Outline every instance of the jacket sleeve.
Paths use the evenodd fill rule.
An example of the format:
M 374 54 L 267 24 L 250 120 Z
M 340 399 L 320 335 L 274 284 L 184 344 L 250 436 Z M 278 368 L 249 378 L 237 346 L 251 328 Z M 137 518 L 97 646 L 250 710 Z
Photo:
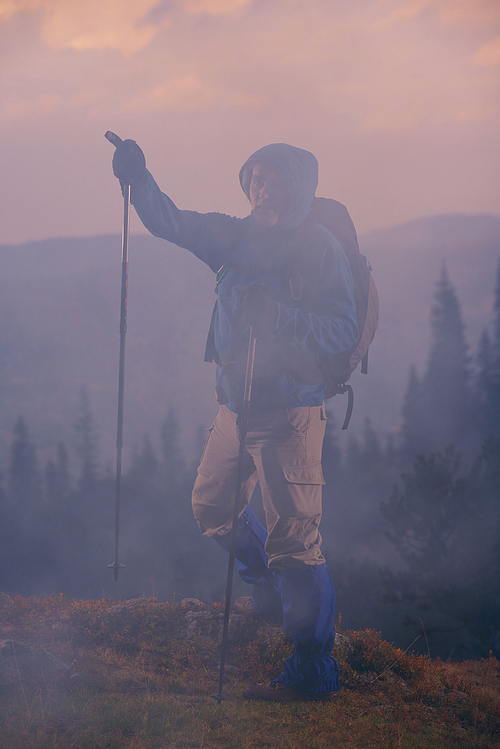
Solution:
M 199 213 L 192 211 L 178 209 L 171 199 L 161 191 L 151 174 L 147 172 L 144 182 L 131 188 L 131 201 L 144 226 L 155 236 L 162 238 L 188 250 L 204 262 L 215 272 L 228 261 L 231 250 L 244 230 L 245 220 L 218 213 Z
M 355 344 L 358 338 L 358 330 L 353 279 L 349 263 L 345 254 L 339 243 L 333 238 L 317 263 L 310 263 L 317 266 L 313 270 L 316 280 L 313 285 L 314 308 L 321 311 L 317 313 L 303 311 L 297 307 L 289 307 L 282 303 L 278 303 L 278 316 L 276 324 L 278 339 L 299 348 L 304 352 L 312 355 L 325 354 L 336 354 L 347 350 Z

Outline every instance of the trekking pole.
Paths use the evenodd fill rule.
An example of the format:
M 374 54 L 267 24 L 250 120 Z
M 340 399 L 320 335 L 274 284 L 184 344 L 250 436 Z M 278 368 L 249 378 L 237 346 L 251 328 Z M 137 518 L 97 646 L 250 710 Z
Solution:
M 124 392 L 125 356 L 125 347 L 127 323 L 128 260 L 130 213 L 130 184 L 123 183 L 124 209 L 122 240 L 122 263 L 121 286 L 119 366 L 118 389 L 117 437 L 116 444 L 117 450 L 116 473 L 115 529 L 115 555 L 114 562 L 107 567 L 114 570 L 114 583 L 118 582 L 119 570 L 125 566 L 119 563 L 120 510 L 121 504 L 121 484 L 122 462 L 123 431 Z M 106 131 L 105 137 L 116 147 L 123 141 L 111 131 Z
M 253 326 L 250 325 L 248 350 L 240 429 L 239 448 L 236 487 L 231 535 L 231 542 L 227 578 L 223 627 L 218 692 L 210 695 L 217 700 L 219 705 L 227 698 L 222 692 L 223 681 L 224 677 L 225 657 L 227 645 L 229 619 L 237 542 L 237 526 L 241 501 L 242 480 L 246 441 L 248 430 L 248 422 L 253 376 L 256 340 Z

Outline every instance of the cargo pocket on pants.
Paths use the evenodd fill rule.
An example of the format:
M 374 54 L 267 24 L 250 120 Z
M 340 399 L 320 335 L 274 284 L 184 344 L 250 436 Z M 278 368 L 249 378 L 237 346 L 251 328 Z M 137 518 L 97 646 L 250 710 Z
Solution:
M 289 504 L 287 516 L 281 516 L 278 522 L 279 532 L 283 540 L 283 552 L 295 559 L 307 563 L 320 563 L 322 558 L 319 548 L 321 540 L 318 530 L 322 513 L 322 486 L 325 482 L 323 476 L 321 463 L 303 466 L 283 467 L 283 473 L 286 481 L 290 486 L 290 494 L 293 499 L 293 506 Z
M 199 463 L 199 466 L 201 466 L 203 459 L 205 455 L 210 437 L 215 425 L 215 420 L 210 427 L 204 429 L 207 433 L 205 444 L 203 448 Z
M 321 463 L 303 466 L 284 467 L 282 468 L 285 479 L 288 483 L 304 485 L 324 485 L 325 481 L 323 475 Z

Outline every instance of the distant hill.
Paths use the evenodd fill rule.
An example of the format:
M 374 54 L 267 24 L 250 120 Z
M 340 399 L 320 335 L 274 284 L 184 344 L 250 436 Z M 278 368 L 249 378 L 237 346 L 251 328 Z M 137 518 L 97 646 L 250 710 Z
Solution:
M 111 461 L 115 449 L 121 245 L 118 235 L 75 239 L 54 239 L 14 246 L 0 246 L 0 461 L 5 469 L 12 427 L 19 413 L 24 414 L 43 459 L 62 437 L 71 443 L 80 385 L 87 384 L 100 432 L 100 446 Z M 429 345 L 429 318 L 435 284 L 444 260 L 462 303 L 467 336 L 474 349 L 482 328 L 490 323 L 493 289 L 500 256 L 500 216 L 458 214 L 424 218 L 362 236 L 359 245 L 370 260 L 381 299 L 381 325 L 370 354 L 369 376 L 353 375 L 357 403 L 351 427 L 341 438 L 344 444 L 362 428 L 364 416 L 369 415 L 377 429 L 396 431 L 410 363 L 415 362 L 422 373 Z M 203 362 L 204 343 L 214 300 L 212 272 L 185 251 L 144 234 L 131 237 L 129 273 L 129 311 L 127 341 L 125 427 L 126 456 L 148 431 L 154 439 L 170 404 L 175 407 L 183 428 L 185 447 L 194 451 L 200 426 L 208 427 L 218 407 L 213 396 L 214 368 Z M 341 419 L 345 408 L 344 398 L 332 400 L 334 413 Z
M 370 353 L 370 372 L 367 378 L 356 376 L 356 383 L 360 382 L 357 409 L 357 418 L 366 413 L 372 416 L 375 425 L 393 431 L 399 428 L 401 403 L 406 388 L 409 366 L 415 363 L 421 375 L 425 369 L 430 341 L 430 312 L 434 300 L 435 286 L 445 261 L 450 279 L 457 291 L 461 305 L 471 357 L 476 355 L 477 343 L 483 328 L 491 324 L 494 285 L 500 260 L 500 216 L 452 214 L 426 217 L 365 235 L 360 238 L 361 251 L 369 258 L 380 296 L 380 324 L 376 339 Z

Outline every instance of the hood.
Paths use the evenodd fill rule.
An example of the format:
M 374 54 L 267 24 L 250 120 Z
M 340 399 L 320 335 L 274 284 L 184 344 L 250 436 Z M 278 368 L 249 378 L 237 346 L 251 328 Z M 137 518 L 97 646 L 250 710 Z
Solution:
M 277 229 L 290 229 L 295 228 L 301 224 L 309 214 L 312 202 L 314 198 L 318 180 L 318 163 L 314 155 L 306 150 L 282 143 L 266 145 L 252 154 L 242 167 L 239 175 L 240 183 L 245 193 L 249 198 L 250 180 L 254 165 L 258 162 L 264 163 L 274 168 L 285 180 L 290 192 L 291 200 L 291 209 L 285 220 L 276 226 Z

